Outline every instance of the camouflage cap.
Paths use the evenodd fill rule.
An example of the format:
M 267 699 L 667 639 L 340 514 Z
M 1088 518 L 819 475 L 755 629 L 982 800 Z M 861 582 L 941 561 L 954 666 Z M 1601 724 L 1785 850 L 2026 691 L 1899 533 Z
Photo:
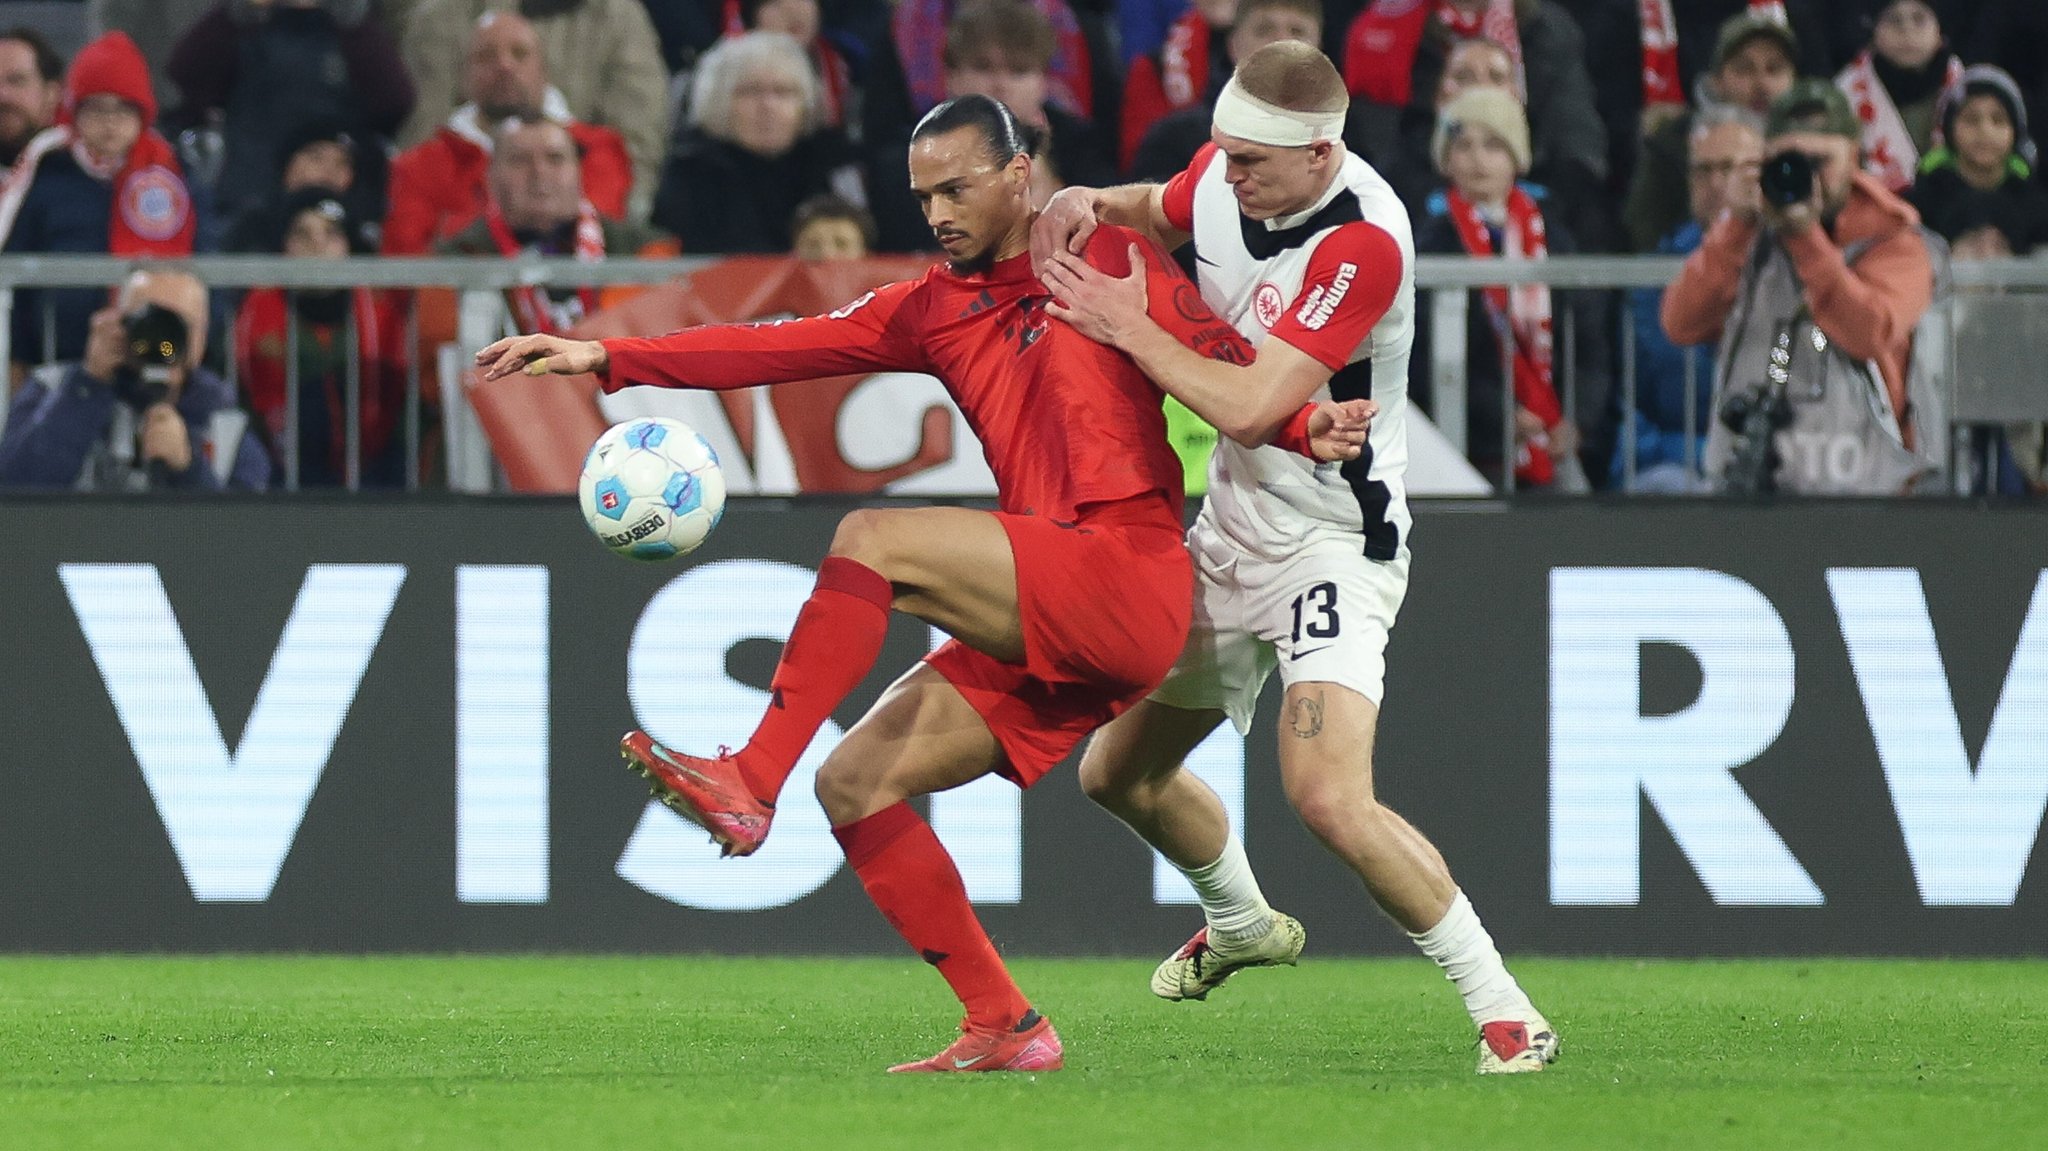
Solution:
M 1780 43 L 1796 67 L 1799 49 L 1797 37 L 1782 17 L 1774 12 L 1747 10 L 1724 21 L 1717 31 L 1715 47 L 1710 62 L 1710 69 L 1719 70 L 1727 59 L 1751 39 L 1761 36 L 1769 37 Z
M 1791 89 L 1772 103 L 1766 115 L 1766 137 L 1774 137 L 1794 131 L 1815 131 L 1840 135 L 1859 142 L 1862 136 L 1862 127 L 1845 94 L 1831 81 L 1817 78 L 1807 78 L 1796 81 Z

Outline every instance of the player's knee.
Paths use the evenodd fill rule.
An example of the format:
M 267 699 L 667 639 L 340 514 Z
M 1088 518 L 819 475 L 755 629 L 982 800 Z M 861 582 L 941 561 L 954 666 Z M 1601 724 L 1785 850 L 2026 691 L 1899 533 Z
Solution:
M 854 560 L 879 571 L 885 559 L 885 513 L 877 509 L 857 509 L 843 517 L 836 529 L 828 554 Z
M 814 792 L 831 825 L 835 827 L 858 820 L 874 811 L 875 781 L 852 767 L 829 757 L 815 776 Z
M 1296 784 L 1288 788 L 1289 800 L 1306 828 L 1323 840 L 1342 839 L 1344 830 L 1372 824 L 1382 810 L 1368 791 L 1341 780 L 1319 779 Z
M 1133 789 L 1130 780 L 1119 778 L 1108 765 L 1090 757 L 1083 760 L 1078 774 L 1082 791 L 1093 802 L 1115 812 L 1125 807 Z

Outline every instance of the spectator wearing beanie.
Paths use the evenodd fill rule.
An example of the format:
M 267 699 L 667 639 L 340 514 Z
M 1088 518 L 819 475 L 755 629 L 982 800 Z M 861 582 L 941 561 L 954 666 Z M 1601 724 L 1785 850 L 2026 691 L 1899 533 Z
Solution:
M 385 206 L 386 163 L 382 147 L 373 141 L 366 143 L 335 120 L 309 124 L 286 138 L 278 153 L 279 180 L 262 202 L 238 216 L 228 229 L 221 250 L 232 253 L 277 253 L 289 225 L 284 202 L 290 193 L 312 187 L 326 188 L 348 208 L 350 250 L 355 253 L 377 252 Z
M 315 122 L 340 121 L 364 136 L 394 137 L 414 104 L 414 90 L 393 38 L 365 0 L 316 0 L 297 4 L 266 0 L 228 0 L 217 5 L 179 40 L 167 67 L 182 97 L 172 121 L 180 125 L 200 124 L 216 113 L 221 117 L 224 148 L 220 171 L 212 191 L 213 214 L 226 221 L 270 199 L 280 174 L 279 155 L 284 142 Z
M 1954 244 L 1982 228 L 1996 229 L 2005 251 L 2022 256 L 2048 241 L 2048 191 L 2030 178 L 2039 157 L 2029 133 L 2025 105 L 2018 86 L 2005 71 L 1987 64 L 1966 69 L 1958 93 L 1943 105 L 1941 121 L 1944 144 L 1927 155 L 1908 198 L 1921 215 L 1923 223 Z
M 1927 0 L 1875 0 L 1870 5 L 1871 41 L 1834 79 L 1863 126 L 1861 144 L 1864 168 L 1890 191 L 1901 194 L 1912 184 L 1921 156 L 1940 144 L 1937 108 L 1946 95 L 1960 88 L 1964 67 L 1944 37 L 1940 18 Z
M 1514 440 L 1513 471 L 1517 486 L 1584 491 L 1587 471 L 1578 460 L 1581 436 L 1575 422 L 1566 418 L 1553 358 L 1553 293 L 1542 283 L 1479 289 L 1470 293 L 1467 327 L 1468 456 L 1492 482 L 1503 481 L 1503 452 L 1510 429 Z M 1432 153 L 1448 184 L 1430 201 L 1429 214 L 1414 236 L 1416 253 L 1540 259 L 1551 252 L 1570 254 L 1577 249 L 1567 229 L 1549 225 L 1536 197 L 1516 179 L 1532 162 L 1527 119 L 1512 94 L 1497 88 L 1473 88 L 1444 105 Z M 1564 302 L 1574 308 L 1579 358 L 1577 412 L 1589 418 L 1605 411 L 1607 373 L 1600 367 L 1601 323 L 1595 302 L 1567 296 Z M 1411 369 L 1411 387 L 1427 387 L 1430 357 L 1420 330 Z M 1513 397 L 1513 424 L 1503 425 L 1504 405 Z M 1513 365 L 1505 380 L 1503 362 Z
M 353 336 L 357 369 L 356 419 L 360 420 L 357 463 L 359 480 L 364 486 L 393 487 L 403 483 L 402 447 L 392 436 L 404 401 L 403 325 L 393 309 L 368 289 L 298 290 L 288 294 L 276 288 L 257 288 L 246 295 L 236 318 L 234 352 L 238 375 L 279 475 L 287 475 L 290 355 L 296 338 L 298 405 L 297 483 L 299 487 L 341 487 L 348 481 L 349 341 Z M 312 185 L 289 192 L 282 205 L 285 233 L 272 252 L 303 259 L 340 259 L 350 254 L 350 237 L 360 232 L 339 190 Z
M 192 253 L 196 216 L 171 144 L 153 129 L 158 110 L 143 57 L 126 34 L 114 31 L 82 48 L 68 72 L 57 125 L 37 135 L 21 153 L 14 178 L 0 197 L 0 252 L 107 254 L 124 257 L 181 256 Z M 54 316 L 55 346 L 44 344 L 43 291 L 17 290 L 12 317 L 12 356 L 17 363 L 32 364 L 83 357 L 91 314 L 106 302 L 104 289 L 56 289 L 47 294 Z
M 1996 65 L 2012 76 L 2023 94 L 2031 123 L 2042 123 L 2048 115 L 2048 5 L 2038 0 L 1983 0 L 1964 57 L 1971 61 Z M 2037 169 L 2034 177 L 2040 181 L 2044 174 Z

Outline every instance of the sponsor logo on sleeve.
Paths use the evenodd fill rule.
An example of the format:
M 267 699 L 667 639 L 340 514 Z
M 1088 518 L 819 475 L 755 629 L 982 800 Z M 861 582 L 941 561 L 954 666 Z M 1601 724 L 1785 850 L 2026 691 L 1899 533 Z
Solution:
M 1318 284 L 1304 298 L 1296 314 L 1297 323 L 1309 330 L 1321 330 L 1344 298 L 1358 269 L 1354 262 L 1342 262 L 1328 285 Z

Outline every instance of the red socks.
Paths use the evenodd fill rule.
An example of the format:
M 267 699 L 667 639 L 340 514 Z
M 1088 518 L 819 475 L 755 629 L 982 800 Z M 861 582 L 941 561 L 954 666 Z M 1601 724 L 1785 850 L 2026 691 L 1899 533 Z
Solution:
M 798 615 L 771 683 L 771 704 L 754 735 L 736 759 L 753 796 L 772 805 L 796 763 L 832 710 L 861 683 L 879 656 L 886 634 L 893 593 L 889 580 L 856 560 L 830 555 L 821 564 L 815 589 Z
M 1029 1003 L 1013 981 L 973 911 L 955 864 L 927 823 L 906 804 L 900 803 L 833 831 L 871 900 L 914 950 L 939 971 L 965 1006 L 971 1026 L 1010 1029 L 1030 1010 Z

